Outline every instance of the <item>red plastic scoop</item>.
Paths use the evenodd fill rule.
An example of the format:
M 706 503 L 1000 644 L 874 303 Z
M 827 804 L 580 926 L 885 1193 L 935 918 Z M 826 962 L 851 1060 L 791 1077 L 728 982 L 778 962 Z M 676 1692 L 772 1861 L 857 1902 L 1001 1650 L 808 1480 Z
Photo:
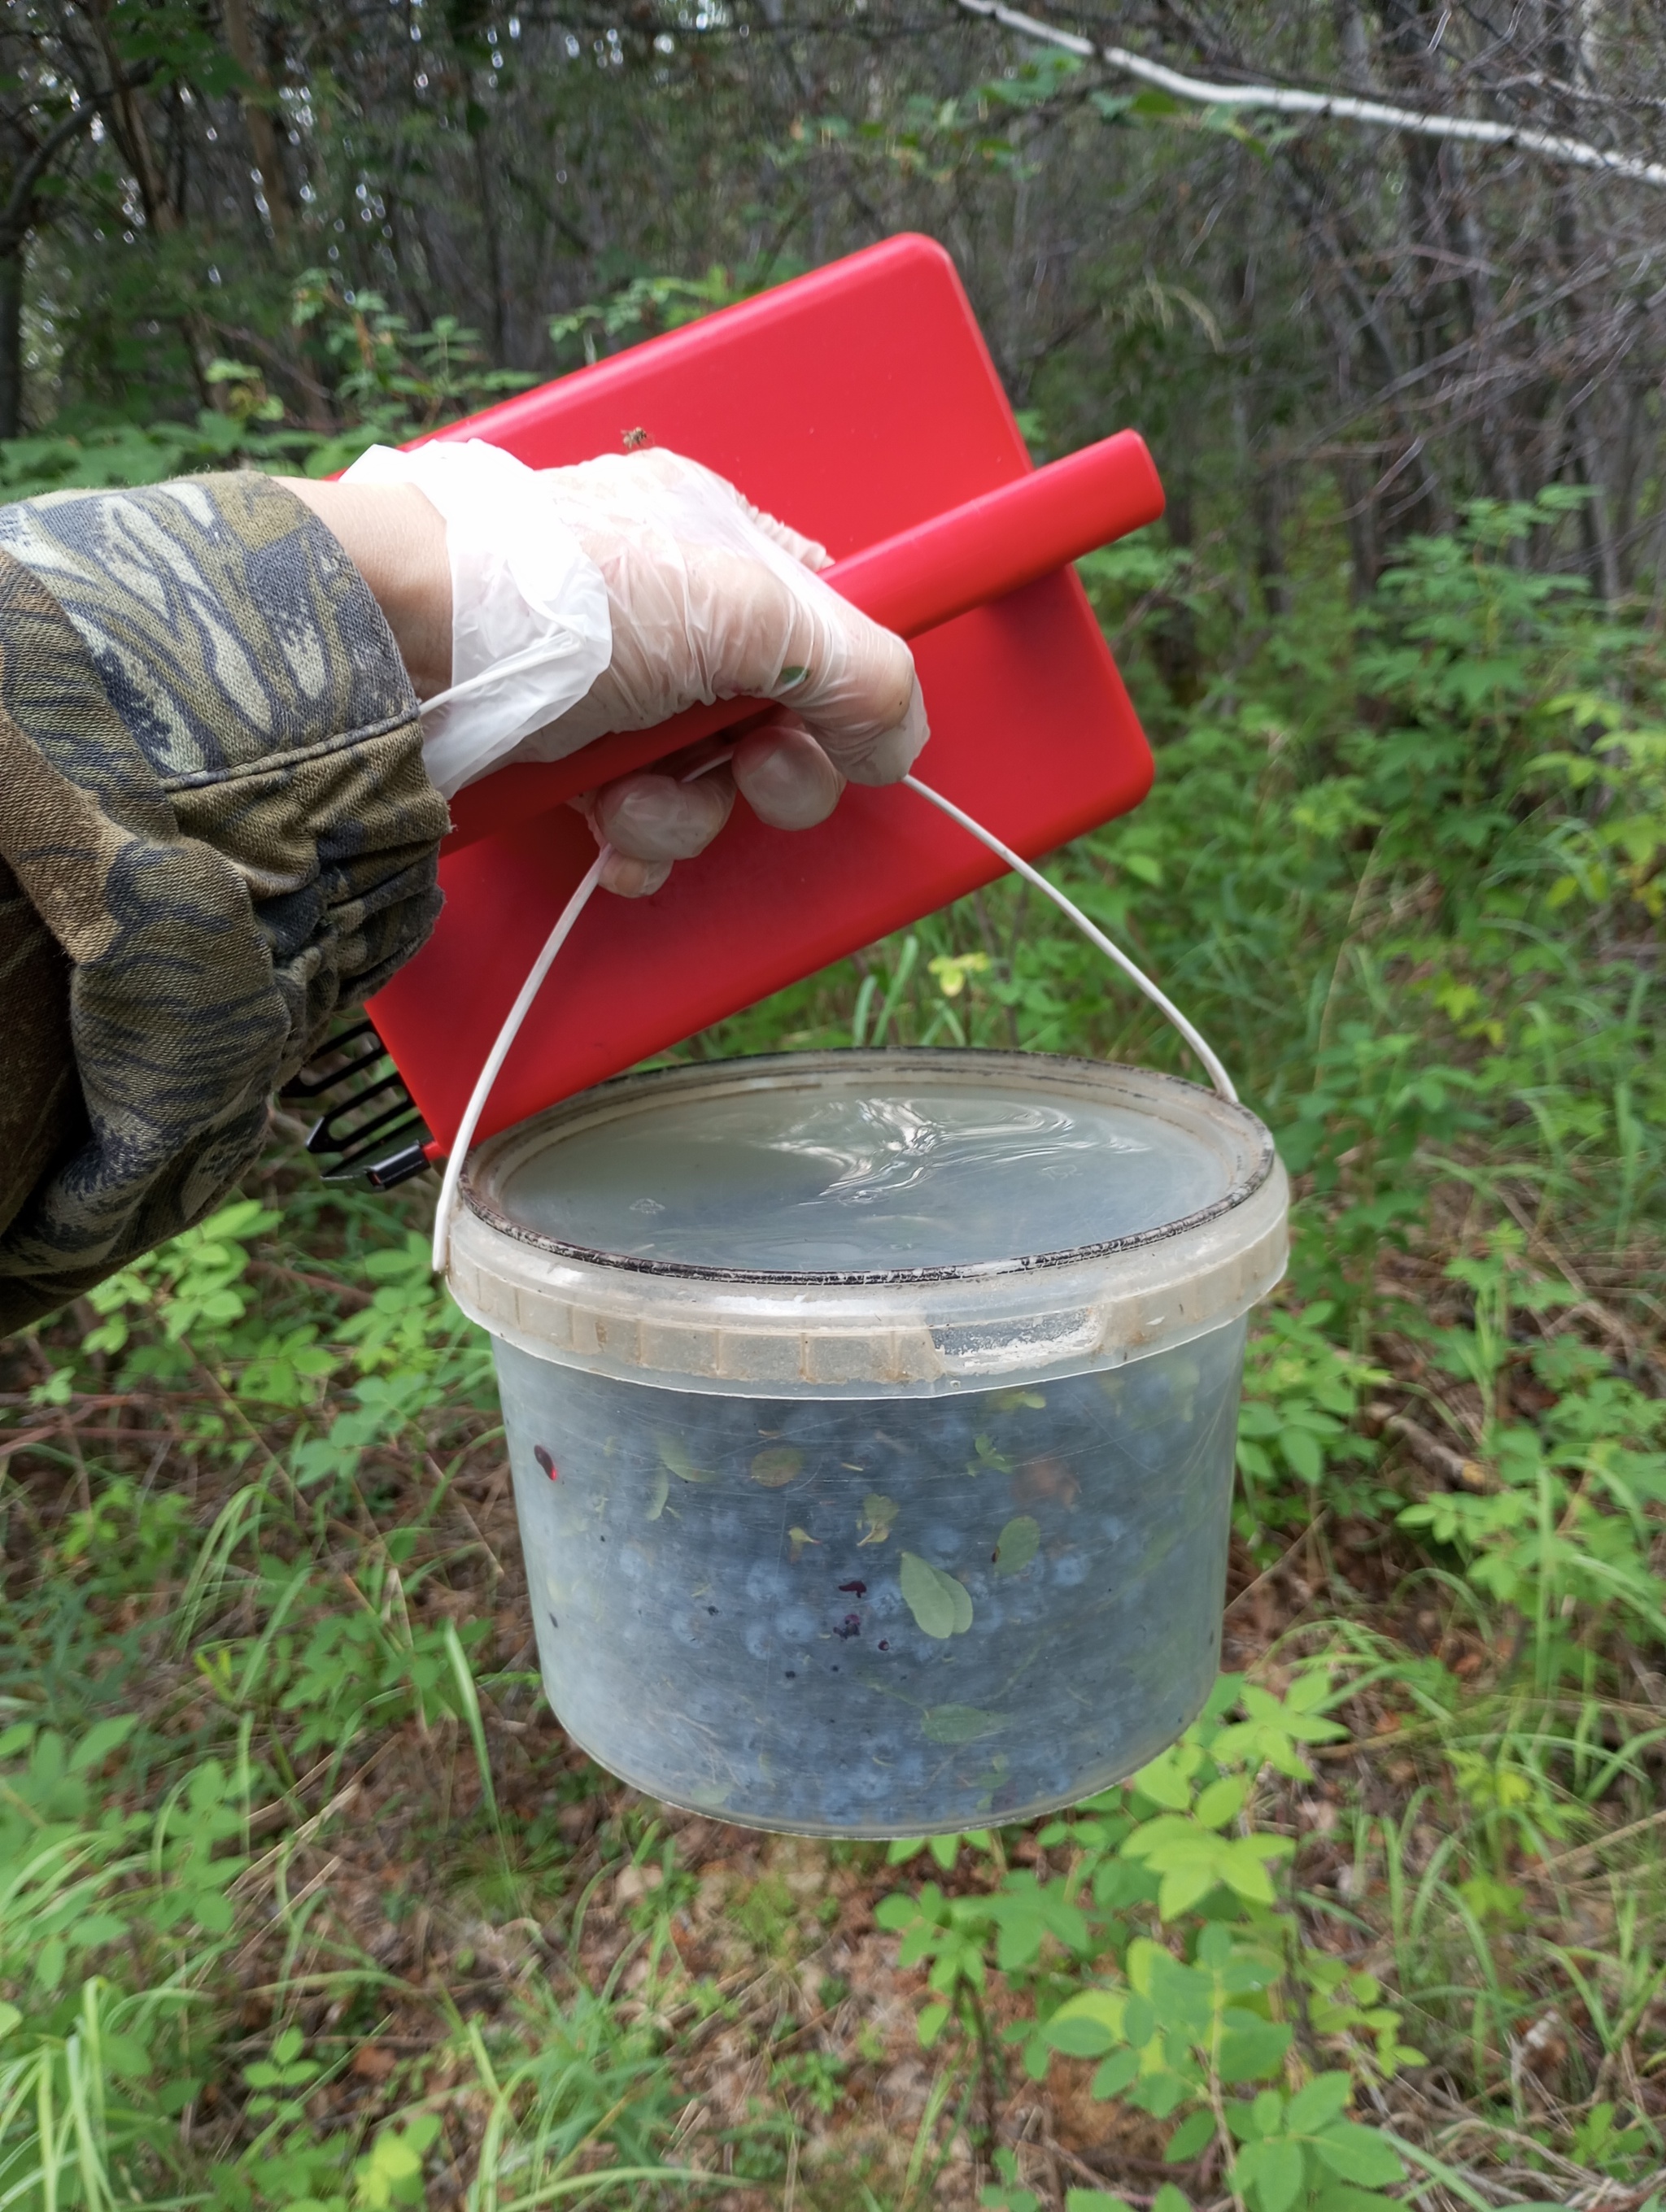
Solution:
M 952 264 L 931 240 L 903 236 L 509 403 L 443 434 L 489 438 L 537 467 L 571 462 L 648 437 L 702 460 L 836 555 L 828 580 L 877 618 L 911 637 L 933 732 L 920 773 L 1021 853 L 1032 857 L 1134 805 L 1150 786 L 1151 756 L 1069 560 L 1160 514 L 1162 491 L 1144 443 L 1130 431 L 1034 471 Z M 986 853 L 911 793 L 850 787 L 829 823 L 801 834 L 766 830 L 740 805 L 715 843 L 648 901 L 597 900 L 585 915 L 496 1084 L 481 1136 L 621 1070 L 989 880 L 999 870 Z M 603 738 L 561 763 L 507 768 L 458 795 L 440 872 L 447 904 L 431 942 L 368 1009 L 442 1151 L 530 963 L 595 852 L 587 824 L 562 800 L 752 715 L 759 702 L 740 700 L 696 708 L 654 730 Z

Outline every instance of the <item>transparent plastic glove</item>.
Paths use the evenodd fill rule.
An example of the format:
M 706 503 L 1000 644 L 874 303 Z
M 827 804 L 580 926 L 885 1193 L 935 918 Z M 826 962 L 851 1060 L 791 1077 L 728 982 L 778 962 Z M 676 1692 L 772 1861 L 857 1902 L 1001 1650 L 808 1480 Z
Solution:
M 830 813 L 846 779 L 880 784 L 904 774 L 928 735 L 909 651 L 818 580 L 825 550 L 746 502 L 730 483 L 700 465 L 662 450 L 608 457 L 564 469 L 533 472 L 499 450 L 473 441 L 400 453 L 374 447 L 346 473 L 350 480 L 414 483 L 444 516 L 453 582 L 451 687 L 425 705 L 425 762 L 447 796 L 508 760 L 562 759 L 603 733 L 653 726 L 693 703 L 742 695 L 779 700 L 784 710 L 738 741 L 732 763 L 693 781 L 648 772 L 626 776 L 576 801 L 611 851 L 602 881 L 623 895 L 645 895 L 662 884 L 672 861 L 700 852 L 727 819 L 737 787 L 763 819 L 779 828 L 808 828 Z
M 598 568 L 556 514 L 550 474 L 531 470 L 502 450 L 479 441 L 431 444 L 411 452 L 372 447 L 344 474 L 344 482 L 415 484 L 444 518 L 451 586 L 451 684 L 423 704 L 423 759 L 434 784 L 447 798 L 503 762 L 520 741 L 581 700 L 609 663 L 613 644 L 607 592 Z
M 762 818 L 779 828 L 808 828 L 830 813 L 846 779 L 878 785 L 905 774 L 929 733 L 910 655 L 905 644 L 873 623 L 818 579 L 826 550 L 748 503 L 730 483 L 700 465 L 668 451 L 648 450 L 546 472 L 556 513 L 598 568 L 606 586 L 613 637 L 611 660 L 583 699 L 515 748 L 515 759 L 561 759 L 604 732 L 652 726 L 693 703 L 744 695 L 781 702 L 783 711 L 739 740 L 732 763 L 690 783 L 649 772 L 625 777 L 581 801 L 599 838 L 615 848 L 602 881 L 618 892 L 640 895 L 659 887 L 672 860 L 698 853 L 724 823 L 737 787 Z

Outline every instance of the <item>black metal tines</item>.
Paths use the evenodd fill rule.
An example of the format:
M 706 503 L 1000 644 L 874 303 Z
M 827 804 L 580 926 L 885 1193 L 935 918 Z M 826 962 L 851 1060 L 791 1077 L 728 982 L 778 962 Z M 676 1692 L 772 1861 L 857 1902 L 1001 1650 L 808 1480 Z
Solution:
M 306 1138 L 306 1151 L 319 1161 L 322 1179 L 331 1182 L 363 1181 L 374 1189 L 386 1190 L 428 1170 L 430 1164 L 424 1148 L 429 1134 L 404 1081 L 368 1018 L 329 1038 L 314 1057 L 279 1092 L 283 1103 L 324 1106 Z

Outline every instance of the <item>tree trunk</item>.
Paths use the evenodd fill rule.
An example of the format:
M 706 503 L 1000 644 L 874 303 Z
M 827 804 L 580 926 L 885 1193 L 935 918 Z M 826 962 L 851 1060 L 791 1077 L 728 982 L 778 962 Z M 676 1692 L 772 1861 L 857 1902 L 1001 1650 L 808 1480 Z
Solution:
M 242 95 L 240 102 L 277 248 L 284 261 L 289 260 L 293 240 L 293 223 L 277 137 L 271 112 L 260 99 Z M 258 94 L 270 92 L 270 82 L 258 52 L 246 0 L 221 0 L 228 42 L 234 59 Z
M 151 145 L 139 85 L 124 78 L 121 60 L 106 22 L 108 0 L 92 0 L 89 11 L 110 83 L 122 88 L 108 107 L 112 134 L 131 169 L 139 191 L 147 227 L 158 236 L 174 236 L 181 228 L 180 213 L 169 198 Z M 202 314 L 188 308 L 178 318 L 203 407 L 224 410 L 224 388 L 210 381 L 207 372 L 219 348 Z
M 15 439 L 23 434 L 21 327 L 23 295 L 23 240 L 12 240 L 9 250 L 0 251 L 0 441 Z

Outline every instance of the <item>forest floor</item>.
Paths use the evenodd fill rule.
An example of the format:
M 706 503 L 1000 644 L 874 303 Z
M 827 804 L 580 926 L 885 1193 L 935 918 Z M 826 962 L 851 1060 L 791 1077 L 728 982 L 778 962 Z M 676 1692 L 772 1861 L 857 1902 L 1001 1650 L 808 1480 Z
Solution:
M 1251 1334 L 1219 1696 L 1179 1751 L 1076 1815 L 918 1846 L 771 1838 L 644 1801 L 572 1748 L 544 1703 L 489 1357 L 427 1272 L 427 1181 L 382 1199 L 321 1186 L 286 1123 L 231 1206 L 0 1353 L 0 2206 L 388 2212 L 392 2206 L 780 2205 L 788 2212 L 1350 2212 L 1379 2204 L 1642 2212 L 1666 2203 L 1666 1316 L 1658 1297 L 1664 1085 L 1655 1029 L 1662 808 L 1651 641 L 1614 642 L 1589 608 L 1521 615 L 1516 573 L 1470 545 L 1431 550 L 1393 611 L 1402 643 L 1317 679 L 1293 647 L 1256 688 L 1239 676 L 1166 747 L 1157 797 L 1056 865 L 1198 1015 L 1277 1133 L 1298 1193 L 1292 1274 Z M 730 1024 L 692 1050 L 932 1039 L 1162 1058 L 1159 1034 L 1112 1011 L 1097 969 L 1004 885 Z M 1610 739 L 1603 810 L 1547 771 L 1554 698 L 1625 665 L 1632 749 Z M 1458 679 L 1499 608 L 1513 637 L 1481 700 Z M 1167 581 L 1103 574 L 1108 620 Z

